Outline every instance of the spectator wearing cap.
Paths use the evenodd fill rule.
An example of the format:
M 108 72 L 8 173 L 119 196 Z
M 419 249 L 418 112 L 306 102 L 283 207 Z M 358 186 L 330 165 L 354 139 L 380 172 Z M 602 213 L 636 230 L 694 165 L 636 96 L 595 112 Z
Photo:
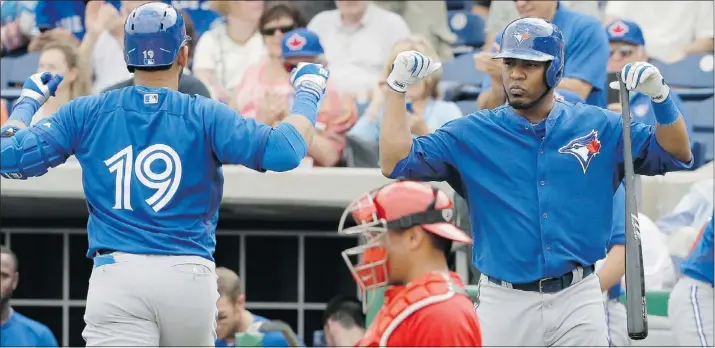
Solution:
M 634 22 L 626 20 L 616 20 L 606 26 L 606 32 L 610 46 L 610 56 L 607 68 L 609 73 L 617 72 L 622 70 L 626 64 L 637 62 L 648 61 L 649 59 L 645 48 L 646 44 L 643 33 L 640 27 Z M 656 125 L 656 121 L 652 106 L 651 99 L 647 95 L 637 92 L 630 92 L 630 103 L 631 113 L 633 120 L 639 122 L 651 125 Z M 682 101 L 677 92 L 671 89 L 671 97 L 678 107 L 687 123 L 687 115 L 685 115 Z M 607 107 L 611 110 L 621 114 L 622 110 L 620 102 L 610 102 Z M 688 126 L 688 132 L 691 133 L 691 128 Z M 668 76 L 664 76 L 667 82 Z
M 302 28 L 290 31 L 284 34 L 282 40 L 277 44 L 271 40 L 266 40 L 268 55 L 262 62 L 249 68 L 244 79 L 239 85 L 234 96 L 231 100 L 231 104 L 243 117 L 254 117 L 262 123 L 273 125 L 281 121 L 288 113 L 294 94 L 294 90 L 290 82 L 290 72 L 299 62 L 324 63 L 323 58 L 324 50 L 316 33 Z M 309 146 L 306 165 L 311 164 L 326 167 L 335 166 L 340 161 L 347 131 L 354 125 L 357 119 L 357 107 L 353 99 L 339 93 L 333 83 L 329 80 L 326 94 L 323 98 L 316 125 L 317 132 Z
M 557 26 L 561 31 L 566 43 L 565 50 L 565 66 L 562 79 L 555 90 L 563 95 L 575 95 L 579 100 L 588 104 L 603 107 L 607 106 L 606 79 L 606 67 L 608 59 L 608 41 L 599 20 L 592 16 L 572 10 L 566 7 L 559 1 L 525 1 L 521 0 L 514 3 L 518 12 L 521 17 L 538 17 L 550 22 Z M 505 97 L 501 74 L 501 59 L 492 59 L 500 47 L 502 33 L 498 33 L 490 51 L 485 51 L 475 54 L 476 69 L 489 75 L 482 83 L 482 90 L 476 103 L 479 109 L 493 109 L 505 103 Z
M 411 100 L 407 108 L 412 134 L 416 136 L 429 134 L 448 122 L 461 117 L 463 113 L 455 103 L 439 99 L 438 86 L 442 72 L 438 70 L 428 77 L 409 86 L 405 96 Z M 384 103 L 385 85 L 375 88 L 373 96 L 363 115 L 348 134 L 367 142 L 375 142 L 379 141 L 380 126 L 384 109 Z M 414 35 L 413 37 L 400 41 L 394 46 L 387 62 L 383 69 L 383 82 L 391 70 L 392 63 L 397 55 L 403 51 L 413 50 L 424 53 L 431 57 L 437 57 L 437 53 L 425 38 L 420 35 Z
M 652 58 L 667 62 L 677 61 L 690 54 L 703 53 L 713 53 L 714 43 L 713 14 L 714 6 L 712 1 L 608 1 L 605 7 L 606 23 L 610 23 L 617 19 L 631 20 L 642 28 L 646 43 L 645 47 L 648 55 Z

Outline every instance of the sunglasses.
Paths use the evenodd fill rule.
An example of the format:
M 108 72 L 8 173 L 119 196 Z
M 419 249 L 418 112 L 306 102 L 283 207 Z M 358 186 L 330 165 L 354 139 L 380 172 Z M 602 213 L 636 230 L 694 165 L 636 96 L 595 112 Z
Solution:
M 634 49 L 630 47 L 625 46 L 621 46 L 610 50 L 610 56 L 613 57 L 615 53 L 616 54 L 623 58 L 627 58 L 631 56 L 634 52 Z
M 276 31 L 280 31 L 282 33 L 286 33 L 290 31 L 295 29 L 295 25 L 287 25 L 289 26 L 269 27 L 260 29 L 260 33 L 264 36 L 268 36 L 275 35 Z

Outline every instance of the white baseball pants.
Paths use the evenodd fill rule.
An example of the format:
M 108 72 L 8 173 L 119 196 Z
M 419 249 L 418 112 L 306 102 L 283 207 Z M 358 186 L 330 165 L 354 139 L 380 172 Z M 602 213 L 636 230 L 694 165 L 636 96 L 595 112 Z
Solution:
M 714 291 L 712 286 L 706 283 L 684 276 L 678 281 L 670 294 L 668 305 L 668 319 L 679 346 L 702 347 L 712 347 L 714 343 L 713 330 L 714 323 L 713 316 L 713 304 Z
M 174 256 L 140 255 L 116 252 L 95 257 L 93 270 L 90 278 L 84 318 L 86 326 L 82 334 L 87 346 L 211 346 L 215 346 L 218 291 L 214 262 L 197 256 Z

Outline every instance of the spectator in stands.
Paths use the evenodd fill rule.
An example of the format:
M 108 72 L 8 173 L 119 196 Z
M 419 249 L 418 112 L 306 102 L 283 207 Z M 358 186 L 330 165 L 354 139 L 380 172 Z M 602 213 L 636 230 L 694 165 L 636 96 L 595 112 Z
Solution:
M 53 74 L 63 74 L 64 80 L 60 83 L 54 96 L 50 97 L 33 116 L 31 124 L 34 124 L 51 115 L 58 110 L 61 106 L 78 97 L 85 96 L 90 93 L 90 82 L 85 70 L 80 66 L 81 60 L 79 54 L 78 48 L 72 43 L 57 41 L 48 44 L 44 46 L 39 58 L 38 72 L 49 72 Z
M 247 67 L 258 62 L 266 54 L 263 39 L 258 30 L 259 22 L 264 10 L 264 1 L 216 1 L 211 4 L 215 10 L 225 17 L 225 23 L 221 23 L 203 34 L 196 47 L 192 69 L 194 73 L 210 90 L 213 98 L 227 103 L 233 90 L 242 79 Z
M 108 87 L 133 76 L 125 67 L 123 48 L 123 28 L 125 19 L 133 9 L 149 1 L 122 1 L 120 11 L 108 3 L 96 2 L 89 2 L 86 7 L 85 24 L 86 32 L 80 46 L 80 54 L 84 60 L 83 65 L 93 77 L 92 94 L 98 94 Z
M 414 136 L 429 134 L 448 122 L 463 115 L 456 103 L 439 100 L 438 89 L 441 73 L 437 71 L 425 79 L 410 85 L 407 91 L 407 98 L 410 98 L 412 111 L 408 108 L 412 132 Z M 384 82 L 383 85 L 376 88 L 370 102 L 363 115 L 349 133 L 350 135 L 369 142 L 377 142 L 379 138 L 381 120 L 384 109 Z M 381 81 L 385 81 L 391 70 L 391 64 L 400 52 L 410 50 L 422 52 L 432 57 L 436 57 L 436 52 L 423 37 L 417 35 L 397 43 L 386 61 L 391 62 L 385 65 Z
M 617 20 L 606 26 L 606 31 L 610 44 L 610 58 L 608 62 L 607 72 L 620 72 L 626 64 L 630 63 L 648 61 L 648 56 L 645 47 L 646 43 L 641 29 L 636 23 L 625 20 Z M 630 107 L 634 120 L 651 125 L 656 125 L 655 115 L 652 108 L 650 97 L 638 92 L 631 92 L 630 97 Z M 685 113 L 682 101 L 676 92 L 672 90 L 670 94 L 687 123 L 688 119 Z M 619 101 L 608 104 L 608 109 L 619 113 L 623 112 Z M 688 132 L 691 133 L 691 127 L 688 127 Z
M 519 11 L 514 1 L 491 1 L 485 26 L 486 36 L 484 49 L 488 50 L 496 39 L 497 34 L 510 23 L 518 18 L 526 16 Z M 603 12 L 596 1 L 587 0 L 587 1 L 580 0 L 578 1 L 560 1 L 560 4 L 571 10 L 589 15 L 601 20 L 603 16 Z
M 27 52 L 27 45 L 35 27 L 34 11 L 37 3 L 36 1 L 3 1 L 0 5 L 0 23 L 2 26 L 0 30 L 0 42 L 1 56 Z
M 4 99 L 0 99 L 0 126 L 4 124 L 7 120 L 9 116 L 7 105 L 7 103 Z
M 713 14 L 713 1 L 677 1 L 673 2 L 651 1 L 608 1 L 605 8 L 606 24 L 618 19 L 631 20 L 642 28 L 646 43 L 645 47 L 648 55 L 652 58 L 667 62 L 673 62 L 681 59 L 688 55 L 698 53 L 713 53 L 714 45 Z
M 211 98 L 211 95 L 207 87 L 196 77 L 192 76 L 190 70 L 185 68 L 179 82 L 178 91 L 185 94 L 192 95 L 200 95 L 207 98 Z M 135 82 L 133 77 L 108 87 L 101 92 L 105 92 L 130 86 L 134 86 Z M 186 30 L 187 35 L 193 38 L 195 34 L 193 24 L 187 13 L 183 10 L 180 11 L 184 17 Z M 193 53 L 194 47 L 193 40 L 188 43 L 189 51 L 189 59 L 191 60 Z
M 307 21 L 310 21 L 316 15 L 321 12 L 326 11 L 335 10 L 336 8 L 334 0 L 292 0 L 291 2 L 304 14 Z
M 448 24 L 447 5 L 445 1 L 405 1 L 401 0 L 393 1 L 389 1 L 382 0 L 374 3 L 401 16 L 405 21 L 413 34 L 421 35 L 429 40 L 441 60 L 448 60 L 453 58 L 452 45 L 456 42 L 457 37 L 451 30 Z
M 322 45 L 325 49 L 327 62 L 330 66 L 331 78 L 341 92 L 348 93 L 361 103 L 367 100 L 374 88 L 383 77 L 383 69 L 390 51 L 396 42 L 410 36 L 410 31 L 405 21 L 399 15 L 383 9 L 369 1 L 361 0 L 340 0 L 335 2 L 338 9 L 320 13 L 314 17 L 308 25 L 308 29 L 319 34 Z
M 218 277 L 218 289 L 220 297 L 217 303 L 218 312 L 216 333 L 217 335 L 216 347 L 225 347 L 234 346 L 235 342 L 235 334 L 245 332 L 257 332 L 261 322 L 269 321 L 265 318 L 254 314 L 245 309 L 246 298 L 242 288 L 240 279 L 234 271 L 224 267 L 219 267 L 215 270 Z M 266 332 L 263 338 L 263 346 L 268 347 L 287 347 L 288 343 L 280 332 Z
M 27 347 L 33 346 L 37 347 L 48 346 L 58 347 L 58 343 L 53 333 L 48 327 L 13 310 L 9 302 L 19 282 L 19 264 L 16 255 L 8 248 L 4 246 L 0 246 L 0 347 L 24 346 Z
M 327 347 L 353 347 L 365 334 L 366 317 L 362 309 L 362 303 L 356 298 L 352 296 L 336 296 L 328 302 L 326 309 L 323 313 L 323 329 L 325 336 L 325 342 Z
M 265 37 L 268 54 L 263 62 L 249 68 L 231 101 L 231 105 L 245 117 L 253 117 L 265 124 L 274 125 L 281 121 L 288 113 L 295 92 L 289 81 L 291 70 L 300 62 L 308 62 L 321 63 L 324 51 L 316 34 L 306 29 L 297 29 L 284 33 L 272 35 L 282 37 L 281 42 L 275 42 L 276 38 Z M 354 100 L 339 93 L 333 83 L 329 81 L 327 91 L 319 111 L 316 126 L 317 131 L 308 149 L 308 154 L 303 165 L 313 165 L 325 167 L 335 166 L 340 161 L 347 131 L 354 125 L 357 119 L 357 107 Z M 273 25 L 268 22 L 268 27 Z M 279 24 L 277 19 L 274 23 Z
M 172 0 L 170 2 L 172 6 L 182 11 L 185 21 L 189 19 L 194 27 L 194 35 L 191 36 L 194 41 L 198 41 L 203 33 L 211 29 L 222 21 L 221 14 L 211 7 L 211 2 L 207 0 L 196 0 L 192 1 Z
M 33 51 L 40 51 L 44 45 L 52 41 L 83 40 L 86 30 L 85 25 L 86 7 L 93 3 L 80 0 L 70 0 L 68 1 L 39 1 L 35 9 L 35 22 L 38 31 L 31 41 L 28 50 Z M 96 3 L 107 3 L 113 6 L 118 10 L 121 5 L 121 0 L 110 0 L 106 1 L 96 1 Z
M 523 17 L 539 17 L 551 22 L 561 29 L 566 44 L 565 51 L 565 69 L 562 80 L 557 87 L 556 91 L 563 95 L 572 95 L 589 104 L 601 107 L 606 107 L 607 101 L 605 90 L 607 73 L 606 68 L 608 60 L 608 40 L 598 20 L 592 16 L 570 10 L 557 1 L 525 1 L 521 0 L 515 2 L 519 15 Z M 491 59 L 498 50 L 501 40 L 501 34 L 499 34 L 491 50 L 481 52 L 475 55 L 476 68 L 490 76 L 482 83 L 482 91 L 477 100 L 478 109 L 492 109 L 504 104 L 505 100 L 504 90 L 501 81 L 501 60 Z

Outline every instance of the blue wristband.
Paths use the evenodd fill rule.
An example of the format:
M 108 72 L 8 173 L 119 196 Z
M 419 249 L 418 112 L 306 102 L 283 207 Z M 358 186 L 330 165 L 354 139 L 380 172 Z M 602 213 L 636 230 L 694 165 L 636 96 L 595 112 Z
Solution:
M 20 121 L 28 127 L 30 126 L 32 119 L 34 115 L 40 107 L 38 102 L 28 98 L 22 100 L 15 105 L 10 116 L 8 120 Z
M 654 115 L 658 124 L 663 125 L 668 125 L 672 124 L 676 122 L 681 113 L 672 99 L 670 93 L 667 98 L 663 102 L 657 103 L 659 102 L 652 101 Z
M 317 119 L 319 98 L 314 92 L 300 89 L 298 89 L 295 94 L 295 98 L 293 104 L 291 112 L 293 114 L 297 114 L 305 116 L 309 120 L 313 126 L 317 123 Z

